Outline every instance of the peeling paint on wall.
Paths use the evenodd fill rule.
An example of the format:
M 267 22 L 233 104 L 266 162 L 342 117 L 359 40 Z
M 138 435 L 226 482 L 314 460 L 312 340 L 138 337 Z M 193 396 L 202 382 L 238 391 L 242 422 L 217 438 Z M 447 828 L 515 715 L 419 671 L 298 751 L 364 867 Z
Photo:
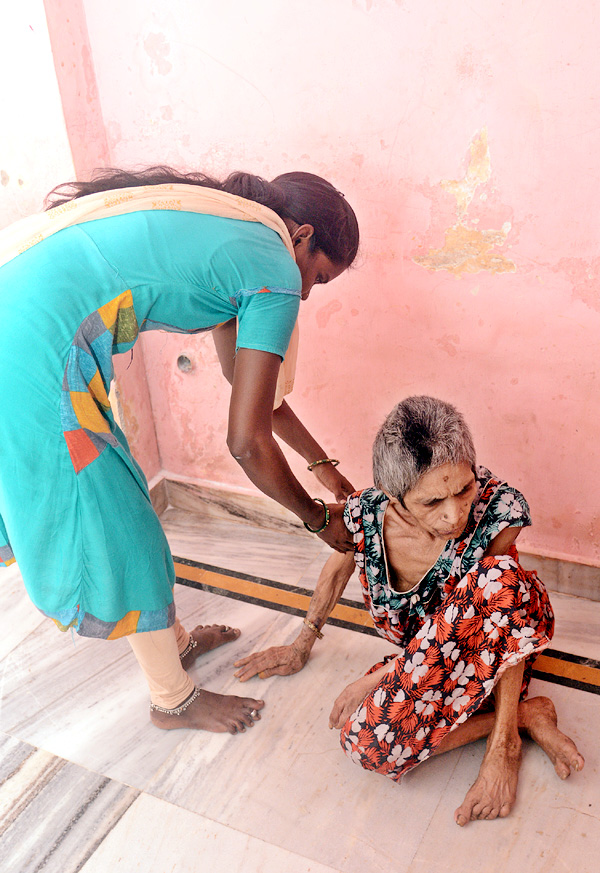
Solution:
M 578 258 L 562 258 L 555 267 L 553 271 L 565 274 L 572 283 L 573 298 L 580 301 L 593 310 L 600 312 L 600 257 L 596 257 L 590 261 Z
M 319 328 L 326 328 L 332 315 L 339 311 L 343 308 L 340 301 L 336 299 L 330 301 L 318 310 L 316 314 L 316 321 Z
M 465 274 L 470 274 L 486 271 L 491 273 L 516 272 L 515 264 L 493 249 L 497 246 L 503 245 L 512 226 L 507 221 L 501 230 L 480 230 L 467 227 L 459 223 L 445 231 L 445 242 L 443 247 L 438 249 L 430 249 L 427 255 L 413 258 L 414 262 L 431 270 L 445 270 L 459 277 Z
M 454 195 L 457 203 L 457 212 L 460 219 L 465 217 L 476 190 L 479 186 L 489 181 L 491 174 L 491 165 L 487 132 L 487 128 L 483 127 L 479 135 L 475 136 L 470 146 L 470 161 L 464 180 L 444 180 L 441 184 L 445 190 Z
M 485 271 L 491 273 L 516 272 L 516 265 L 495 249 L 504 244 L 511 230 L 511 222 L 505 222 L 500 229 L 481 230 L 466 225 L 467 215 L 477 189 L 488 182 L 491 176 L 491 164 L 487 134 L 485 126 L 471 142 L 469 164 L 465 177 L 461 180 L 443 180 L 440 186 L 455 197 L 458 222 L 445 231 L 445 240 L 442 248 L 430 248 L 427 254 L 413 258 L 414 262 L 430 270 L 445 270 L 459 276 Z M 473 217 L 470 224 L 476 224 L 479 220 Z
M 150 33 L 144 40 L 144 49 L 152 61 L 157 72 L 161 75 L 165 76 L 171 71 L 173 66 L 171 62 L 166 59 L 170 51 L 170 45 L 163 33 Z

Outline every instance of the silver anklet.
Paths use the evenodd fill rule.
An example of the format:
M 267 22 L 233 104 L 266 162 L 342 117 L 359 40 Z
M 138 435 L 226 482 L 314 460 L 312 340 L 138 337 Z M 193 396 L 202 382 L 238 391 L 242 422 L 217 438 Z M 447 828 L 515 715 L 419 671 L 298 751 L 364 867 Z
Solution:
M 171 715 L 180 715 L 187 710 L 188 707 L 199 697 L 201 689 L 195 687 L 192 693 L 181 705 L 176 708 L 172 709 L 165 708 L 151 702 L 149 708 L 153 711 L 159 712 Z
M 180 660 L 183 660 L 189 653 L 195 649 L 198 645 L 197 641 L 190 635 L 189 643 L 183 651 L 179 655 Z

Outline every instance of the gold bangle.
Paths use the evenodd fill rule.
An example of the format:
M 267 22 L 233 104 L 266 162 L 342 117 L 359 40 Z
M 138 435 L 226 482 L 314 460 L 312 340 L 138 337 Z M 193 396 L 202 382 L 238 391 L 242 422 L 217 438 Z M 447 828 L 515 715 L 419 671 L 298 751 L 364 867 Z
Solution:
M 314 623 L 312 623 L 309 619 L 305 617 L 303 621 L 304 624 L 316 635 L 318 639 L 322 639 L 324 635 L 316 626 Z
M 307 467 L 308 471 L 312 471 L 314 467 L 324 464 L 328 463 L 335 467 L 339 465 L 340 461 L 338 459 L 326 458 L 322 458 L 324 459 L 317 460 L 310 463 Z

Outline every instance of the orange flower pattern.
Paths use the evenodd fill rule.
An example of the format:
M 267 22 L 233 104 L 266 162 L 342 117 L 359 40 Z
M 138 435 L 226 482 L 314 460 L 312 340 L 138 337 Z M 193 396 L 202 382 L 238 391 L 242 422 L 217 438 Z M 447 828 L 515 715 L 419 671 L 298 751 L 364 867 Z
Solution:
M 529 507 L 521 494 L 496 478 L 484 467 L 477 467 L 478 489 L 465 530 L 459 538 L 449 541 L 435 565 L 412 591 L 398 594 L 388 584 L 383 553 L 382 521 L 390 498 L 373 488 L 352 495 L 346 503 L 345 522 L 353 537 L 364 600 L 380 635 L 399 645 L 399 651 L 372 667 L 369 674 L 388 663 L 388 671 L 343 726 L 340 737 L 343 750 L 355 763 L 396 780 L 430 756 L 446 735 L 480 709 L 492 708 L 491 694 L 503 671 L 525 659 L 525 668 L 521 697 L 526 695 L 535 656 L 550 644 L 554 628 L 554 615 L 544 586 L 535 573 L 522 569 L 514 545 L 506 556 L 484 557 L 490 542 L 503 528 L 530 525 Z

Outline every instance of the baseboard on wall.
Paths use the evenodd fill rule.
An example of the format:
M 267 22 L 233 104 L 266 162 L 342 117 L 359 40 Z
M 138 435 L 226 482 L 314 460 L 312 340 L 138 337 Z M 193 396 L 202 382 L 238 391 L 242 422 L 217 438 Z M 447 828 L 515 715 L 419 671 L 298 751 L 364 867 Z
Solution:
M 589 565 L 541 556 L 520 551 L 519 554 L 521 563 L 526 570 L 536 570 L 540 578 L 549 590 L 580 597 L 600 602 L 600 568 Z
M 150 485 L 149 492 L 153 508 L 159 517 L 165 511 L 169 504 L 168 489 L 168 480 L 164 478 L 161 478 Z
M 166 495 L 169 506 L 209 517 L 224 518 L 232 518 L 239 522 L 282 531 L 288 531 L 309 537 L 302 524 L 296 516 L 270 499 L 260 495 L 247 494 L 172 480 L 163 480 L 166 485 Z
M 210 517 L 234 519 L 239 522 L 292 533 L 296 535 L 310 537 L 297 517 L 266 497 L 241 493 L 163 478 L 157 481 L 150 490 L 153 506 L 159 516 L 169 507 L 183 510 Z M 600 601 L 600 568 L 568 561 L 545 557 L 520 551 L 521 564 L 528 570 L 536 570 L 549 590 L 596 601 Z

